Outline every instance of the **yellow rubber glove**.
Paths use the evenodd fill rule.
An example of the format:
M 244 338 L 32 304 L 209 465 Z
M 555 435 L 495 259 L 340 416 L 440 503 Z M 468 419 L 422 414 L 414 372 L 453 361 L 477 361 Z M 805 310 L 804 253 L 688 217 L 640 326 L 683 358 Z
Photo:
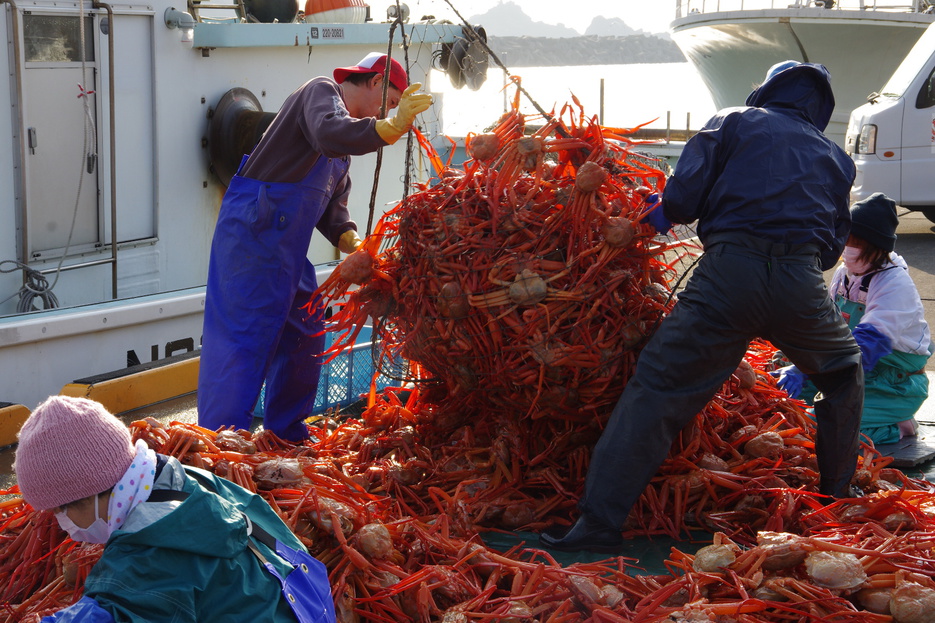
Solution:
M 431 105 L 433 100 L 431 95 L 427 93 L 415 93 L 422 87 L 421 83 L 413 83 L 404 91 L 396 108 L 396 115 L 390 119 L 376 120 L 376 130 L 380 137 L 389 144 L 394 144 L 397 140 L 408 132 L 418 114 L 428 109 Z
M 346 254 L 354 253 L 362 243 L 362 241 L 355 230 L 351 229 L 343 233 L 340 237 L 338 247 L 340 251 Z

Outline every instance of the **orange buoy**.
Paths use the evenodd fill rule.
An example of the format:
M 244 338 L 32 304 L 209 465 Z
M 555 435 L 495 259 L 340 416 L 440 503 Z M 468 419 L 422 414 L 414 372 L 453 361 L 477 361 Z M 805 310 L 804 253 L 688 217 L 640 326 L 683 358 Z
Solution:
M 313 23 L 365 23 L 368 11 L 368 6 L 364 0 L 307 0 L 305 7 L 305 21 Z

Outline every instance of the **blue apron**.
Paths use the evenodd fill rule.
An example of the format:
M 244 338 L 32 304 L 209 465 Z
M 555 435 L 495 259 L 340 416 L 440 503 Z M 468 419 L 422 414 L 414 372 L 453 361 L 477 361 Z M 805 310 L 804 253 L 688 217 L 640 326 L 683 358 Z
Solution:
M 251 425 L 254 404 L 266 380 L 264 427 L 287 440 L 303 440 L 309 435 L 303 422 L 314 406 L 321 366 L 320 355 L 324 346 L 323 319 L 302 309 L 317 287 L 314 268 L 306 258 L 312 234 L 348 167 L 348 159 L 331 159 L 321 156 L 303 180 L 295 183 L 270 183 L 234 175 L 222 204 L 210 252 L 198 391 L 199 425 L 212 429 L 231 425 L 245 430 Z

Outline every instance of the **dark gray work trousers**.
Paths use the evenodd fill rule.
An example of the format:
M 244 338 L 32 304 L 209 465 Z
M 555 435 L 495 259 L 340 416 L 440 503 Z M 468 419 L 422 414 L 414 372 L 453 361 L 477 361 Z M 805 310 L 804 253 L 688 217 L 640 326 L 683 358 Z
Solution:
M 701 258 L 671 314 L 663 320 L 639 357 L 636 367 L 593 452 L 580 508 L 611 526 L 622 526 L 631 509 L 667 455 L 676 436 L 708 402 L 737 367 L 753 337 L 768 339 L 811 379 L 824 396 L 814 404 L 817 423 L 816 450 L 820 473 L 820 492 L 838 497 L 846 495 L 856 467 L 859 429 L 863 400 L 863 375 L 859 349 L 822 278 L 816 246 L 777 244 L 751 237 L 733 234 L 707 242 L 705 255 Z

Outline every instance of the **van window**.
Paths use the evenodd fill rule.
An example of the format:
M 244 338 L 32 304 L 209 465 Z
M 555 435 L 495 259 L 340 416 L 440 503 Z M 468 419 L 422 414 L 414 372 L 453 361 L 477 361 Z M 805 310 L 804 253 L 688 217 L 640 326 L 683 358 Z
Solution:
M 926 30 L 897 68 L 892 77 L 888 80 L 881 93 L 888 96 L 901 97 L 905 95 L 911 84 L 919 75 L 924 68 L 932 54 L 932 50 L 935 49 L 935 24 L 931 24 Z
M 923 84 L 917 96 L 916 105 L 916 109 L 923 109 L 935 105 L 935 68 L 932 70 Z

